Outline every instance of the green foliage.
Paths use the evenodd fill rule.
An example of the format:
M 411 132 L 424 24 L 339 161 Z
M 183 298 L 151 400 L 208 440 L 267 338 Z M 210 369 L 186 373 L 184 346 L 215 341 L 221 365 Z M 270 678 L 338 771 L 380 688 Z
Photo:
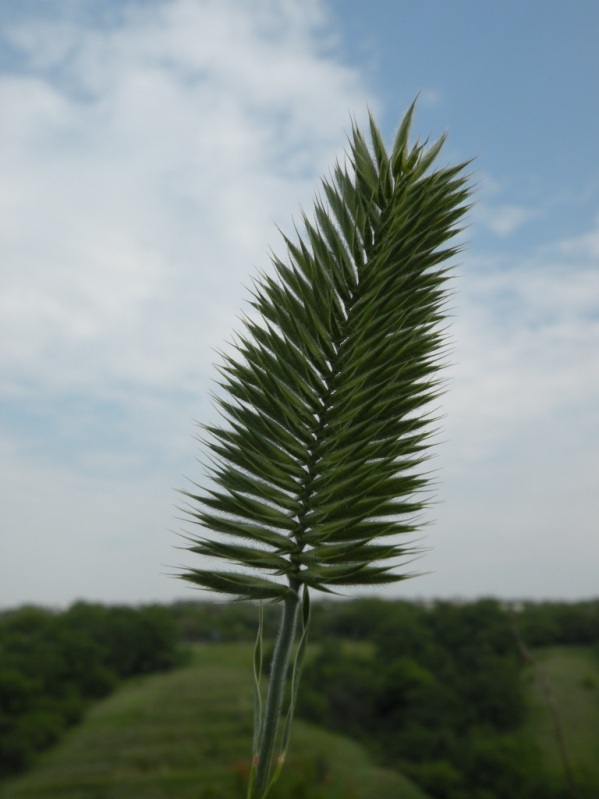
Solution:
M 523 637 L 527 644 L 534 647 L 561 644 L 578 644 L 591 645 L 599 648 L 599 601 L 595 600 L 568 603 L 562 602 L 524 603 L 518 606 L 518 626 Z
M 251 657 L 251 643 L 235 644 L 211 644 L 194 647 L 192 662 L 167 674 L 152 675 L 123 684 L 114 693 L 92 707 L 77 730 L 44 755 L 27 774 L 0 783 L 0 799 L 241 799 L 249 770 L 248 755 L 252 730 L 250 693 L 251 677 L 246 666 Z M 300 722 L 294 730 L 294 751 L 273 794 L 273 799 L 369 799 L 376 797 L 401 797 L 405 799 L 429 799 L 415 785 L 397 773 L 376 766 L 363 747 L 347 738 Z
M 370 615 L 370 629 L 363 630 L 363 637 L 376 643 L 371 657 L 350 658 L 335 638 L 322 645 L 305 669 L 303 692 L 298 709 L 299 715 L 332 728 L 346 731 L 368 745 L 385 763 L 399 768 L 437 799 L 530 799 L 535 796 L 552 796 L 537 791 L 545 779 L 542 763 L 522 733 L 527 711 L 523 666 L 511 628 L 510 613 L 494 600 L 483 600 L 462 606 L 440 601 L 429 607 L 400 602 L 378 604 L 381 612 Z M 339 609 L 329 605 L 328 629 L 346 629 L 353 610 L 358 627 L 366 608 L 373 611 L 373 601 L 350 603 Z
M 249 603 L 243 603 L 180 601 L 170 606 L 168 610 L 176 625 L 182 640 L 190 643 L 253 642 L 256 635 L 256 607 Z M 278 607 L 268 604 L 263 607 L 264 623 L 264 638 L 269 639 L 276 635 L 279 617 Z
M 271 799 L 296 795 L 326 799 L 367 799 L 384 796 L 421 799 L 426 795 L 397 775 L 399 770 L 427 790 L 426 796 L 467 799 L 569 799 L 549 711 L 535 672 L 514 660 L 508 644 L 510 615 L 499 603 L 486 601 L 459 606 L 438 602 L 429 607 L 408 602 L 367 599 L 349 602 L 325 601 L 313 603 L 312 644 L 302 692 L 303 714 L 358 737 L 374 758 L 394 769 L 377 771 L 361 746 L 299 721 L 295 724 L 292 752 Z M 72 721 L 87 709 L 84 723 L 35 764 L 29 775 L 0 783 L 0 799 L 127 797 L 131 799 L 197 799 L 202 796 L 240 799 L 249 769 L 248 750 L 251 733 L 251 642 L 256 610 L 238 603 L 214 605 L 188 602 L 162 609 L 188 641 L 196 632 L 207 641 L 239 635 L 244 644 L 210 644 L 197 648 L 193 665 L 127 685 L 93 707 L 71 694 Z M 534 652 L 547 672 L 561 714 L 580 799 L 594 799 L 598 794 L 597 748 L 599 744 L 599 666 L 590 643 L 577 642 Z M 23 654 L 34 651 L 27 639 L 45 629 L 47 621 L 62 616 L 36 608 L 0 615 L 2 665 L 0 669 L 0 719 L 18 712 L 22 723 L 4 738 L 4 756 L 22 764 L 33 740 L 52 742 L 66 725 L 57 721 L 58 706 L 43 694 L 43 680 L 16 667 L 8 668 L 6 620 L 13 619 L 15 643 Z M 552 627 L 561 638 L 559 619 L 570 619 L 581 638 L 589 637 L 583 622 L 599 604 L 599 600 L 586 603 L 528 603 L 519 612 L 521 627 L 525 618 L 546 618 L 545 631 Z M 506 663 L 508 676 L 516 670 L 519 688 L 515 693 L 501 681 L 467 694 L 469 675 L 477 684 L 485 669 L 484 658 L 469 664 L 471 638 L 481 650 Z M 517 713 L 510 713 L 515 729 L 506 729 L 507 719 L 496 716 L 503 697 L 508 708 L 518 696 L 526 715 L 522 724 Z M 74 615 L 84 629 L 86 612 L 98 620 L 104 615 L 100 606 L 82 605 Z M 271 641 L 276 629 L 276 609 L 265 606 L 265 621 Z M 36 651 L 33 660 L 43 657 L 45 646 Z
M 404 601 L 367 598 L 354 601 L 322 600 L 312 604 L 311 638 L 320 653 L 309 659 L 300 701 L 302 715 L 334 729 L 341 729 L 362 740 L 376 756 L 400 768 L 434 796 L 461 792 L 468 799 L 476 795 L 473 783 L 480 780 L 479 795 L 496 797 L 490 785 L 505 793 L 512 784 L 513 796 L 529 799 L 570 799 L 557 748 L 551 714 L 532 668 L 518 660 L 510 605 L 489 599 L 461 605 L 436 601 L 432 606 Z M 599 793 L 599 774 L 596 769 L 599 740 L 599 659 L 593 653 L 599 642 L 595 620 L 599 614 L 599 599 L 582 602 L 519 603 L 515 610 L 519 628 L 528 644 L 561 645 L 536 653 L 548 674 L 561 714 L 580 799 L 593 799 Z M 174 607 L 183 630 L 199 631 L 202 641 L 211 636 L 228 638 L 237 634 L 249 642 L 255 621 L 252 609 L 240 604 L 212 604 L 197 602 Z M 271 639 L 276 629 L 276 609 L 265 606 L 265 625 Z M 374 641 L 379 652 L 373 661 Z
M 177 629 L 168 611 L 153 606 L 136 610 L 130 608 L 114 608 L 78 603 L 62 614 L 30 606 L 0 615 L 0 775 L 17 772 L 27 767 L 37 753 L 56 742 L 66 728 L 81 719 L 86 704 L 109 693 L 120 679 L 170 668 L 178 663 L 180 658 Z

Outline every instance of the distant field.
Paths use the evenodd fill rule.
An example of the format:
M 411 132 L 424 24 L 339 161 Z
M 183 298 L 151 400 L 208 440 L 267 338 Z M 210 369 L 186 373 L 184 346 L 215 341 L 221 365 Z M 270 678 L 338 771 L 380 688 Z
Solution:
M 568 755 L 576 780 L 581 783 L 599 784 L 599 661 L 588 648 L 576 647 L 555 647 L 541 650 L 535 653 L 539 663 L 546 673 L 558 710 Z M 560 781 L 564 778 L 564 769 L 555 736 L 555 728 L 547 701 L 543 693 L 541 675 L 530 672 L 531 713 L 527 728 L 535 740 L 548 770 Z
M 243 799 L 252 727 L 251 646 L 244 644 L 222 644 L 197 647 L 192 665 L 168 674 L 150 677 L 131 683 L 93 708 L 83 724 L 70 732 L 60 745 L 42 757 L 32 772 L 0 785 L 0 799 Z M 405 799 L 427 799 L 426 795 L 398 774 L 375 767 L 363 749 L 348 739 L 299 722 L 295 723 L 290 761 L 273 799 L 376 799 L 396 796 Z
M 0 799 L 243 799 L 252 726 L 251 646 L 247 644 L 217 644 L 195 648 L 193 664 L 170 673 L 136 680 L 93 708 L 82 725 L 72 730 L 59 746 L 41 758 L 30 774 L 0 784 Z M 377 768 L 362 747 L 348 739 L 300 722 L 295 722 L 291 756 L 274 799 L 428 799 L 424 793 L 396 773 Z M 564 736 L 576 779 L 581 784 L 599 784 L 599 664 L 589 649 L 557 647 L 535 653 L 547 676 L 559 710 Z M 547 768 L 558 784 L 564 779 L 551 716 L 537 671 L 528 671 L 531 712 L 522 740 L 534 740 Z

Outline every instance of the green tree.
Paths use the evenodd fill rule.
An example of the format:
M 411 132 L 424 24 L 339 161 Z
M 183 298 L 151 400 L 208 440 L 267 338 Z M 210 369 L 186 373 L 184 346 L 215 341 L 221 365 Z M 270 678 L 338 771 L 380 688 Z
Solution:
M 0 776 L 26 768 L 37 753 L 55 742 L 68 726 L 79 721 L 88 702 L 110 693 L 120 678 L 168 669 L 180 662 L 181 655 L 176 627 L 169 613 L 161 607 L 133 608 L 109 608 L 99 605 L 79 602 L 62 614 L 28 606 L 0 615 Z
M 274 653 L 264 715 L 256 688 L 256 727 L 249 797 L 266 796 L 284 758 L 309 618 L 309 589 L 328 592 L 349 586 L 380 585 L 407 577 L 393 570 L 398 558 L 415 553 L 414 544 L 398 542 L 417 531 L 417 516 L 427 504 L 429 478 L 425 470 L 434 424 L 429 407 L 442 390 L 439 374 L 445 349 L 444 314 L 451 260 L 458 248 L 449 245 L 467 208 L 468 190 L 464 164 L 431 170 L 444 142 L 408 144 L 414 104 L 402 122 L 389 153 L 372 118 L 367 139 L 354 124 L 347 157 L 322 184 L 323 198 L 316 199 L 313 219 L 303 216 L 304 235 L 296 241 L 286 238 L 288 261 L 273 257 L 274 276 L 263 274 L 255 285 L 252 304 L 257 315 L 246 319 L 244 331 L 235 340 L 236 355 L 223 355 L 218 403 L 225 424 L 206 427 L 210 482 L 197 493 L 187 492 L 190 516 L 213 535 L 191 539 L 190 550 L 225 563 L 223 567 L 190 569 L 182 577 L 202 587 L 238 598 L 282 602 L 281 626 Z M 300 606 L 302 632 L 292 678 L 291 705 L 273 778 L 274 751 Z M 261 669 L 260 635 L 254 663 L 258 682 Z

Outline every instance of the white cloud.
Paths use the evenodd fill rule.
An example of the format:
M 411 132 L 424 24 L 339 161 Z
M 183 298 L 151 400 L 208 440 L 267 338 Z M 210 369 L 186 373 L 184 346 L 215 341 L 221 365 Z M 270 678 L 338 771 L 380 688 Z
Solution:
M 586 259 L 597 268 L 599 261 L 599 215 L 596 220 L 595 226 L 592 230 L 585 234 L 564 240 L 559 245 L 559 250 L 565 257 Z
M 159 478 L 122 481 L 117 471 L 113 478 L 90 478 L 72 471 L 25 460 L 5 445 L 0 448 L 0 461 L 5 467 L 2 471 L 2 562 L 0 568 L 0 608 L 28 602 L 43 604 L 64 605 L 79 598 L 104 602 L 157 601 L 169 598 L 178 587 L 168 575 L 173 573 L 180 559 L 173 547 L 177 539 L 166 532 L 177 525 L 173 518 L 174 493 L 162 474 Z
M 510 181 L 498 179 L 484 170 L 476 171 L 477 191 L 476 201 L 471 214 L 471 223 L 480 231 L 489 231 L 496 237 L 500 239 L 506 239 L 526 227 L 529 222 L 543 218 L 547 212 L 547 207 L 552 205 L 546 197 L 540 198 L 536 197 L 534 202 L 514 202 L 512 198 L 516 189 L 521 191 L 522 187 L 515 187 Z
M 188 595 L 186 589 L 159 575 L 163 566 L 180 560 L 168 535 L 175 499 L 170 487 L 184 484 L 183 472 L 197 478 L 192 418 L 208 421 L 213 351 L 229 339 L 253 273 L 268 265 L 267 248 L 277 244 L 276 223 L 287 229 L 300 204 L 309 205 L 319 176 L 342 149 L 350 114 L 376 105 L 357 73 L 338 62 L 320 2 L 304 0 L 242 2 L 174 0 L 121 6 L 122 22 L 94 26 L 69 3 L 57 20 L 24 17 L 3 32 L 20 52 L 18 70 L 0 72 L 0 264 L 0 399 L 7 410 L 0 434 L 3 522 L 8 532 L 3 547 L 0 602 L 68 601 L 78 596 L 124 600 Z M 596 592 L 595 520 L 598 516 L 599 342 L 598 225 L 580 236 L 556 242 L 548 231 L 545 245 L 520 255 L 466 250 L 452 327 L 455 351 L 449 391 L 443 402 L 441 501 L 425 540 L 434 550 L 415 566 L 436 574 L 402 586 L 402 593 L 546 595 L 549 583 L 566 596 Z M 543 210 L 510 199 L 507 189 L 481 175 L 487 194 L 471 221 L 505 239 L 534 219 L 543 221 Z M 574 550 L 582 553 L 575 579 L 557 573 L 560 564 L 576 569 Z M 438 98 L 424 91 L 424 105 Z
M 436 88 L 429 87 L 422 89 L 418 95 L 418 102 L 426 108 L 433 108 L 439 105 L 442 101 L 442 93 Z
M 538 214 L 535 210 L 519 205 L 500 205 L 493 207 L 482 207 L 479 214 L 482 220 L 492 232 L 501 237 L 505 237 L 510 235 L 515 232 Z
M 562 241 L 544 246 L 533 256 L 517 258 L 513 262 L 497 257 L 487 263 L 475 253 L 467 254 L 464 279 L 459 281 L 454 328 L 457 362 L 455 380 L 448 401 L 462 419 L 461 440 L 471 438 L 483 452 L 486 442 L 497 441 L 528 425 L 546 421 L 581 404 L 592 406 L 599 396 L 599 272 L 591 246 L 595 233 L 588 233 L 568 245 L 573 254 L 566 258 Z M 475 397 L 476 409 L 470 405 Z
M 599 272 L 595 248 L 598 227 L 574 239 L 544 244 L 529 256 L 483 256 L 475 251 L 466 252 L 455 299 L 453 367 L 443 409 L 448 413 L 443 425 L 440 465 L 440 503 L 435 509 L 436 523 L 426 532 L 433 550 L 426 558 L 426 565 L 434 572 L 427 591 L 450 594 L 572 598 L 596 595 L 596 575 L 599 564 L 596 530 L 599 500 Z M 414 582 L 406 589 L 411 596 L 427 590 Z
M 0 84 L 0 99 L 8 124 L 3 126 L 2 163 L 2 262 L 6 264 L 0 311 L 3 336 L 2 366 L 9 392 L 109 391 L 112 385 L 124 382 L 144 389 L 198 381 L 198 362 L 230 327 L 242 293 L 241 284 L 258 264 L 267 265 L 267 242 L 273 243 L 274 220 L 286 227 L 299 201 L 310 199 L 316 176 L 343 142 L 350 111 L 364 109 L 367 100 L 357 75 L 334 60 L 318 31 L 321 20 L 319 3 L 257 3 L 250 8 L 233 1 L 201 3 L 180 0 L 146 7 L 131 6 L 124 25 L 108 29 L 88 28 L 70 17 L 56 22 L 28 20 L 8 32 L 27 62 L 27 73 L 5 74 Z
M 0 341 L 0 394 L 5 422 L 0 432 L 3 518 L 10 540 L 3 554 L 2 604 L 36 598 L 63 602 L 82 594 L 135 599 L 163 591 L 174 591 L 173 582 L 158 576 L 162 564 L 179 560 L 167 531 L 173 524 L 174 486 L 184 484 L 183 472 L 196 476 L 193 418 L 206 421 L 211 413 L 208 398 L 215 349 L 230 337 L 253 274 L 269 265 L 268 250 L 279 239 L 275 223 L 288 230 L 300 204 L 310 204 L 318 176 L 344 147 L 351 112 L 363 117 L 369 100 L 359 74 L 338 61 L 321 3 L 316 0 L 172 2 L 120 5 L 121 20 L 99 25 L 77 5 L 65 4 L 55 17 L 21 15 L 0 31 L 15 55 L 15 68 L 0 73 L 1 138 L 0 143 Z M 109 539 L 125 546 L 127 567 L 118 567 Z

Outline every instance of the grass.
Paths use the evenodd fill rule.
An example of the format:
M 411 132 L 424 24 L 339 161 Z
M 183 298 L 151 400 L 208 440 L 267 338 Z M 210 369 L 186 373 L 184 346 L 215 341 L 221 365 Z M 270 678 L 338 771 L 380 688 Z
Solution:
M 83 724 L 71 731 L 56 748 L 44 755 L 29 773 L 0 785 L 0 799 L 159 799 L 244 799 L 252 728 L 251 646 L 244 644 L 221 644 L 196 647 L 192 664 L 169 674 L 143 678 L 127 685 L 91 710 Z M 346 738 L 297 721 L 294 727 L 290 758 L 273 799 L 368 799 L 391 796 L 403 799 L 426 799 L 426 795 L 402 776 L 376 767 L 361 746 Z
M 0 799 L 243 799 L 248 768 L 252 722 L 251 644 L 220 644 L 196 647 L 192 664 L 171 673 L 135 680 L 92 709 L 82 725 L 72 730 L 55 749 L 45 754 L 28 774 L 0 784 Z M 298 721 L 294 725 L 290 758 L 273 799 L 372 799 L 386 796 L 401 799 L 427 799 L 425 794 L 396 772 L 377 768 L 361 746 L 344 737 Z M 566 745 L 577 783 L 581 786 L 599 784 L 599 663 L 590 649 L 555 647 L 534 653 L 547 676 L 558 707 Z M 522 740 L 534 740 L 545 765 L 557 785 L 565 781 L 551 714 L 543 690 L 538 670 L 528 670 L 530 714 Z M 354 656 L 368 654 L 356 648 Z
M 599 784 L 599 673 L 599 661 L 590 648 L 576 647 L 555 647 L 536 651 L 535 656 L 545 674 L 557 707 L 568 757 L 570 761 L 576 782 L 580 784 Z M 560 757 L 552 714 L 543 690 L 542 675 L 539 670 L 532 668 L 529 673 L 531 705 L 527 730 L 534 739 L 547 770 L 556 780 L 565 781 L 564 765 Z

